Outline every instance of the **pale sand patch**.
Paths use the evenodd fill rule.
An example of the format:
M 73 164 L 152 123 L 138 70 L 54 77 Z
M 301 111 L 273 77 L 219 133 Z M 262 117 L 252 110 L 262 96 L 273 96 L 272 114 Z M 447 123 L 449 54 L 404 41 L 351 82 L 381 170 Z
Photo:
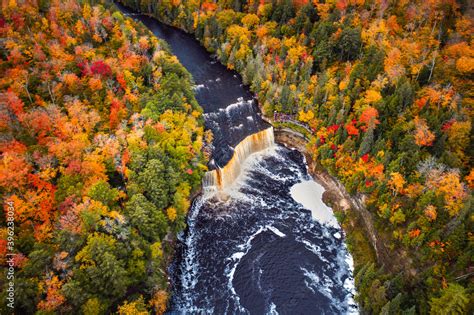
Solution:
M 311 211 L 313 219 L 323 224 L 326 224 L 334 227 L 339 228 L 339 225 L 337 221 L 331 208 L 326 205 L 322 200 L 322 197 L 325 190 L 321 185 L 312 180 L 308 180 L 296 184 L 291 187 L 290 192 L 293 199 L 299 203 L 305 208 Z

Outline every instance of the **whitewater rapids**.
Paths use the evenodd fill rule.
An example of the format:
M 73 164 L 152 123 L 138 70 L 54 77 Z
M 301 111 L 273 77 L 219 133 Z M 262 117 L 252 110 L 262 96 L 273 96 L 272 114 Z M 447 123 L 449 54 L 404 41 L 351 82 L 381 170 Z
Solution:
M 311 180 L 303 157 L 299 152 L 275 145 L 248 156 L 240 167 L 240 174 L 231 185 L 219 192 L 209 192 L 194 202 L 188 218 L 189 228 L 182 237 L 181 249 L 174 272 L 176 285 L 172 302 L 172 311 L 184 314 L 351 314 L 357 313 L 357 307 L 354 301 L 354 287 L 352 275 L 352 259 L 341 237 L 342 232 L 330 209 L 320 201 L 321 187 Z

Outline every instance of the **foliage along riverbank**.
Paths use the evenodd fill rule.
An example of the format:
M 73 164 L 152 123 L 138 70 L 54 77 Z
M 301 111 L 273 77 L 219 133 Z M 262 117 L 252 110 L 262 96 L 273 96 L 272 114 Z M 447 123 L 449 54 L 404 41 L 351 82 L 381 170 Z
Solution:
M 174 250 L 170 243 L 184 226 L 191 193 L 200 187 L 206 161 L 202 153 L 204 128 L 201 108 L 197 104 L 191 86 L 191 76 L 170 53 L 165 43 L 157 39 L 145 28 L 113 10 L 79 1 L 13 1 L 2 1 L 0 16 L 0 148 L 0 191 L 2 202 L 11 202 L 14 209 L 14 249 L 7 247 L 7 205 L 0 218 L 0 260 L 2 267 L 0 313 L 7 314 L 13 310 L 7 306 L 7 254 L 14 254 L 15 282 L 14 307 L 17 314 L 44 314 L 63 313 L 103 314 L 113 312 L 121 314 L 136 314 L 151 311 L 162 314 L 166 309 L 169 292 L 166 270 Z
M 296 149 L 304 155 L 308 166 L 308 170 L 313 179 L 323 186 L 325 190 L 323 194 L 323 202 L 333 209 L 334 213 L 346 234 L 346 242 L 357 264 L 360 265 L 369 262 L 374 262 L 378 261 L 384 264 L 388 264 L 390 258 L 386 254 L 386 249 L 382 243 L 378 239 L 373 226 L 373 219 L 370 213 L 365 208 L 363 200 L 363 196 L 351 196 L 340 182 L 332 176 L 315 160 L 313 160 L 308 150 L 308 139 L 302 134 L 287 128 L 275 127 L 275 141 L 287 147 Z
M 472 292 L 473 222 L 471 190 L 474 186 L 472 126 L 474 58 L 472 13 L 468 3 L 444 0 L 426 1 L 294 1 L 142 1 L 127 0 L 122 2 L 156 17 L 161 21 L 193 33 L 209 51 L 216 53 L 220 60 L 231 69 L 237 69 L 256 94 L 266 115 L 271 116 L 275 111 L 293 115 L 313 130 L 309 147 L 312 157 L 342 182 L 350 193 L 366 195 L 366 207 L 374 217 L 377 234 L 396 258 L 390 266 L 382 266 L 369 261 L 356 267 L 356 283 L 359 295 L 357 300 L 365 311 L 373 313 L 417 312 L 438 314 L 447 308 L 452 311 L 467 312 L 473 308 L 468 302 Z

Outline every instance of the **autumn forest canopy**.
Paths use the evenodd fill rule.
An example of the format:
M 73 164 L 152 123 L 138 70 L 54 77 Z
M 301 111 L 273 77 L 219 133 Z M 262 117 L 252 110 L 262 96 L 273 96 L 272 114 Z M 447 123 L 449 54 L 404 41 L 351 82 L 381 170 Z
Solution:
M 263 113 L 278 127 L 287 127 L 307 136 L 310 156 L 342 183 L 353 196 L 360 196 L 371 216 L 381 246 L 376 253 L 362 227 L 364 219 L 349 211 L 337 215 L 346 232 L 348 246 L 355 260 L 356 299 L 362 312 L 373 314 L 472 314 L 474 238 L 473 231 L 473 137 L 474 75 L 473 8 L 469 1 L 439 0 L 416 1 L 346 0 L 329 1 L 253 0 L 123 0 L 124 4 L 192 34 L 227 67 L 238 72 L 256 95 Z M 145 27 L 122 15 L 110 3 L 97 1 L 3 0 L 0 15 L 0 195 L 15 208 L 15 233 L 16 307 L 19 313 L 40 314 L 81 312 L 85 314 L 164 312 L 170 295 L 166 269 L 173 254 L 173 241 L 184 226 L 191 195 L 199 189 L 207 158 L 201 148 L 213 138 L 204 128 L 203 112 L 193 95 L 191 76 L 171 54 L 165 43 L 152 36 Z M 7 205 L 0 219 L 0 260 L 7 267 Z M 6 284 L 3 279 L 1 313 L 6 312 Z
M 205 159 L 201 152 L 203 141 L 203 121 L 201 111 L 192 92 L 190 75 L 168 51 L 166 44 L 153 37 L 144 27 L 101 5 L 92 5 L 71 1 L 3 1 L 0 17 L 0 33 L 1 139 L 0 187 L 3 200 L 12 202 L 15 210 L 16 237 L 15 246 L 15 309 L 18 314 L 82 313 L 99 314 L 112 310 L 127 315 L 129 309 L 164 311 L 168 297 L 167 265 L 173 250 L 169 243 L 184 226 L 190 193 L 198 187 L 205 167 Z M 6 218 L 2 216 L 0 250 L 2 265 L 6 266 L 7 239 Z M 2 277 L 1 313 L 6 314 L 10 312 L 6 305 L 6 285 Z

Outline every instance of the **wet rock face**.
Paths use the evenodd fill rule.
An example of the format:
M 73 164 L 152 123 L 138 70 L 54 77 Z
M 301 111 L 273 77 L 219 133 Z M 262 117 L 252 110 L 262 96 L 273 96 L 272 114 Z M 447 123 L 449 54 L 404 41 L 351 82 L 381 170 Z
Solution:
M 323 194 L 323 195 L 322 199 L 324 203 L 332 207 L 334 206 L 334 201 L 336 197 L 334 192 L 329 191 L 325 191 Z
M 294 148 L 301 152 L 306 152 L 306 149 L 307 141 L 302 134 L 287 128 L 275 128 L 275 140 L 276 142 L 292 148 Z

